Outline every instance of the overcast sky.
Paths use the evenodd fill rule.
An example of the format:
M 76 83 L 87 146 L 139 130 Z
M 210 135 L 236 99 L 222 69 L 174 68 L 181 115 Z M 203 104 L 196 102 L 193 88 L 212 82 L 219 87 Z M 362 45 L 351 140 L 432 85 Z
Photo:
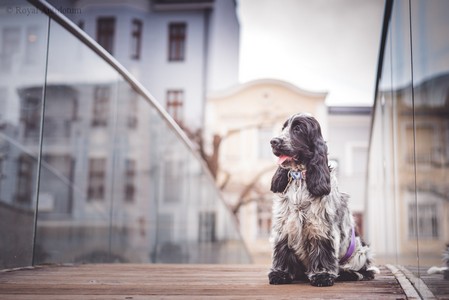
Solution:
M 372 105 L 373 100 L 384 0 L 238 0 L 238 12 L 241 29 L 240 73 L 239 78 L 241 82 L 262 78 L 273 78 L 288 81 L 308 91 L 328 91 L 327 105 Z

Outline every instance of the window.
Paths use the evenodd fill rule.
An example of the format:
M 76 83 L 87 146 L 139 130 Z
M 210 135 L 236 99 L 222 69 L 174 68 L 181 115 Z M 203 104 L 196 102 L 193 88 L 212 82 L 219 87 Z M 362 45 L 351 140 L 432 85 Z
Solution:
M 140 59 L 141 44 L 142 32 L 142 21 L 135 19 L 132 22 L 131 43 L 131 58 L 136 60 Z
M 215 212 L 200 212 L 199 217 L 199 242 L 216 242 L 215 229 L 216 217 Z
M 88 195 L 88 201 L 97 200 L 104 200 L 105 196 L 105 188 L 106 166 L 106 158 L 91 158 L 89 160 Z
M 161 245 L 168 243 L 169 245 L 173 241 L 174 225 L 174 216 L 170 214 L 164 214 L 162 213 L 157 215 L 156 227 L 157 233 L 158 243 Z
M 109 113 L 110 92 L 110 88 L 105 86 L 97 86 L 94 91 L 93 112 L 92 126 L 107 126 Z
M 107 51 L 111 54 L 113 54 L 114 39 L 115 29 L 115 18 L 111 17 L 102 17 L 97 19 L 97 42 Z
M 47 97 L 46 104 L 45 118 L 44 120 L 45 124 L 43 133 L 44 137 L 49 138 L 53 138 L 61 141 L 61 139 L 70 139 L 72 132 L 72 127 L 73 123 L 76 118 L 77 114 L 77 99 L 69 96 L 74 91 L 68 90 L 64 90 L 64 94 L 56 96 L 51 97 Z M 47 90 L 51 90 L 48 87 Z
M 184 61 L 185 59 L 186 32 L 186 23 L 170 23 L 169 26 L 169 51 L 168 55 L 169 57 L 169 61 Z
M 357 143 L 348 143 L 346 146 L 348 150 L 347 152 L 346 159 L 347 163 L 346 172 L 347 175 L 364 175 L 366 172 L 366 166 L 365 162 L 367 161 L 368 150 L 365 145 L 361 145 Z
M 178 124 L 182 124 L 183 106 L 184 98 L 184 94 L 182 90 L 171 90 L 167 91 L 167 103 L 166 107 L 167 111 L 173 118 Z
M 409 222 L 408 226 L 409 228 L 409 238 L 415 238 L 419 236 L 419 238 L 438 238 L 439 234 L 439 225 L 437 205 L 433 203 L 427 203 L 425 204 L 409 204 L 409 214 L 408 218 Z
M 26 63 L 31 64 L 35 63 L 40 57 L 39 54 L 39 44 L 40 28 L 35 26 L 31 26 L 27 28 L 25 59 Z
M 423 124 L 417 124 L 416 131 L 412 125 L 407 126 L 406 130 L 407 142 L 407 159 L 409 164 L 414 164 L 416 159 L 416 164 L 425 165 L 430 165 L 432 157 L 433 150 L 432 148 L 435 144 L 434 140 L 435 134 L 434 128 L 429 125 Z M 413 141 L 416 137 L 416 142 Z
M 257 207 L 258 229 L 258 233 L 259 237 L 265 238 L 269 236 L 271 232 L 272 220 L 272 203 L 271 198 L 267 199 L 261 197 L 261 198 L 257 203 Z
M 137 127 L 138 120 L 137 116 L 138 112 L 138 95 L 135 91 L 131 89 L 130 91 L 128 103 L 128 109 L 127 124 L 128 128 L 133 129 Z
M 2 31 L 2 44 L 0 56 L 1 60 L 0 66 L 2 70 L 6 71 L 10 71 L 12 67 L 13 61 L 13 56 L 19 52 L 20 46 L 20 28 L 16 27 L 5 27 Z
M 183 196 L 182 190 L 181 192 L 182 185 L 179 184 L 183 178 L 182 179 L 183 174 L 183 170 L 184 170 L 182 162 L 171 159 L 165 162 L 164 167 L 164 183 L 163 187 L 164 197 L 164 203 L 179 203 Z
M 136 166 L 135 160 L 129 159 L 127 159 L 125 165 L 125 194 L 124 196 L 125 202 L 134 202 L 135 198 L 135 184 Z
M 24 136 L 27 138 L 38 138 L 39 134 L 41 114 L 41 102 L 39 98 L 32 97 L 28 97 L 23 100 L 21 110 L 21 119 L 24 124 Z
M 17 188 L 16 193 L 16 201 L 22 204 L 31 204 L 32 188 L 32 179 L 33 175 L 34 163 L 33 158 L 27 155 L 21 155 L 18 160 Z
M 7 112 L 8 96 L 8 91 L 6 87 L 0 87 L 0 127 L 3 122 Z
M 66 178 L 69 182 L 73 182 L 74 168 L 74 160 L 69 154 L 64 154 L 48 153 L 42 155 L 42 160 L 46 166 L 41 168 L 39 175 L 42 178 L 39 190 L 39 213 L 44 212 L 67 213 L 71 213 L 73 208 L 73 191 L 71 186 L 66 184 L 62 185 L 60 184 L 61 178 Z

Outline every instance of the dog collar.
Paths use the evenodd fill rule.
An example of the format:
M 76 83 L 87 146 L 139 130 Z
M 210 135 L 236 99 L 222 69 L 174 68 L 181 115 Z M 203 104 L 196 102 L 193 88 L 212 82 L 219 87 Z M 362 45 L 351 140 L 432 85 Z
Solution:
M 304 180 L 306 176 L 306 171 L 304 170 L 302 171 L 289 171 L 289 176 L 291 179 L 292 180 Z
M 354 252 L 355 248 L 355 230 L 353 226 L 352 228 L 351 239 L 350 244 L 347 251 L 345 255 L 340 259 L 339 264 L 343 264 L 347 262 L 347 260 L 351 257 Z
M 288 175 L 288 183 L 284 190 L 282 194 L 285 194 L 288 189 L 293 181 L 298 181 L 305 180 L 306 172 L 306 170 L 299 171 L 295 171 L 289 170 Z

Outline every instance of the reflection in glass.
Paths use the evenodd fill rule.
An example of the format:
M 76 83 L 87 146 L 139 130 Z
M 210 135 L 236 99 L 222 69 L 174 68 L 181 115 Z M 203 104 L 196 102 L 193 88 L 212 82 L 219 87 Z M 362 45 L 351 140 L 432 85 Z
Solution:
M 430 266 L 441 266 L 445 244 L 449 242 L 449 106 L 449 39 L 445 33 L 449 27 L 449 20 L 446 14 L 449 9 L 449 2 L 445 1 L 394 1 L 382 67 L 377 95 L 371 138 L 367 197 L 369 238 L 380 262 L 404 265 L 417 276 L 423 278 Z
M 18 15 L 20 10 L 10 10 L 2 3 L 0 9 L 8 13 L 0 18 L 1 45 L 0 80 L 0 269 L 42 263 L 160 262 L 171 263 L 245 263 L 251 261 L 237 230 L 235 221 L 225 205 L 200 159 L 182 137 L 144 94 L 122 77 L 117 70 L 77 38 L 44 14 Z M 106 20 L 99 31 L 105 48 L 109 46 L 114 22 Z M 14 6 L 32 7 L 15 1 Z
M 23 1 L 1 1 L 0 6 L 0 177 L 0 269 L 32 265 L 33 240 L 36 200 L 36 181 L 38 170 L 42 109 L 43 105 L 42 90 L 44 83 L 48 18 L 43 14 L 37 14 L 32 18 L 19 12 L 31 6 Z M 35 254 L 41 251 L 40 247 L 34 247 Z

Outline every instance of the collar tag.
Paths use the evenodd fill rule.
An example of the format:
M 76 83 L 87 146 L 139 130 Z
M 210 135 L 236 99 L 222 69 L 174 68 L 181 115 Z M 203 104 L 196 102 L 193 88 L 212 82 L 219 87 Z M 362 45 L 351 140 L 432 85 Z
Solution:
M 305 179 L 305 177 L 303 173 L 304 172 L 298 171 L 300 172 L 296 171 L 290 171 L 290 175 L 293 180 L 300 180 Z

